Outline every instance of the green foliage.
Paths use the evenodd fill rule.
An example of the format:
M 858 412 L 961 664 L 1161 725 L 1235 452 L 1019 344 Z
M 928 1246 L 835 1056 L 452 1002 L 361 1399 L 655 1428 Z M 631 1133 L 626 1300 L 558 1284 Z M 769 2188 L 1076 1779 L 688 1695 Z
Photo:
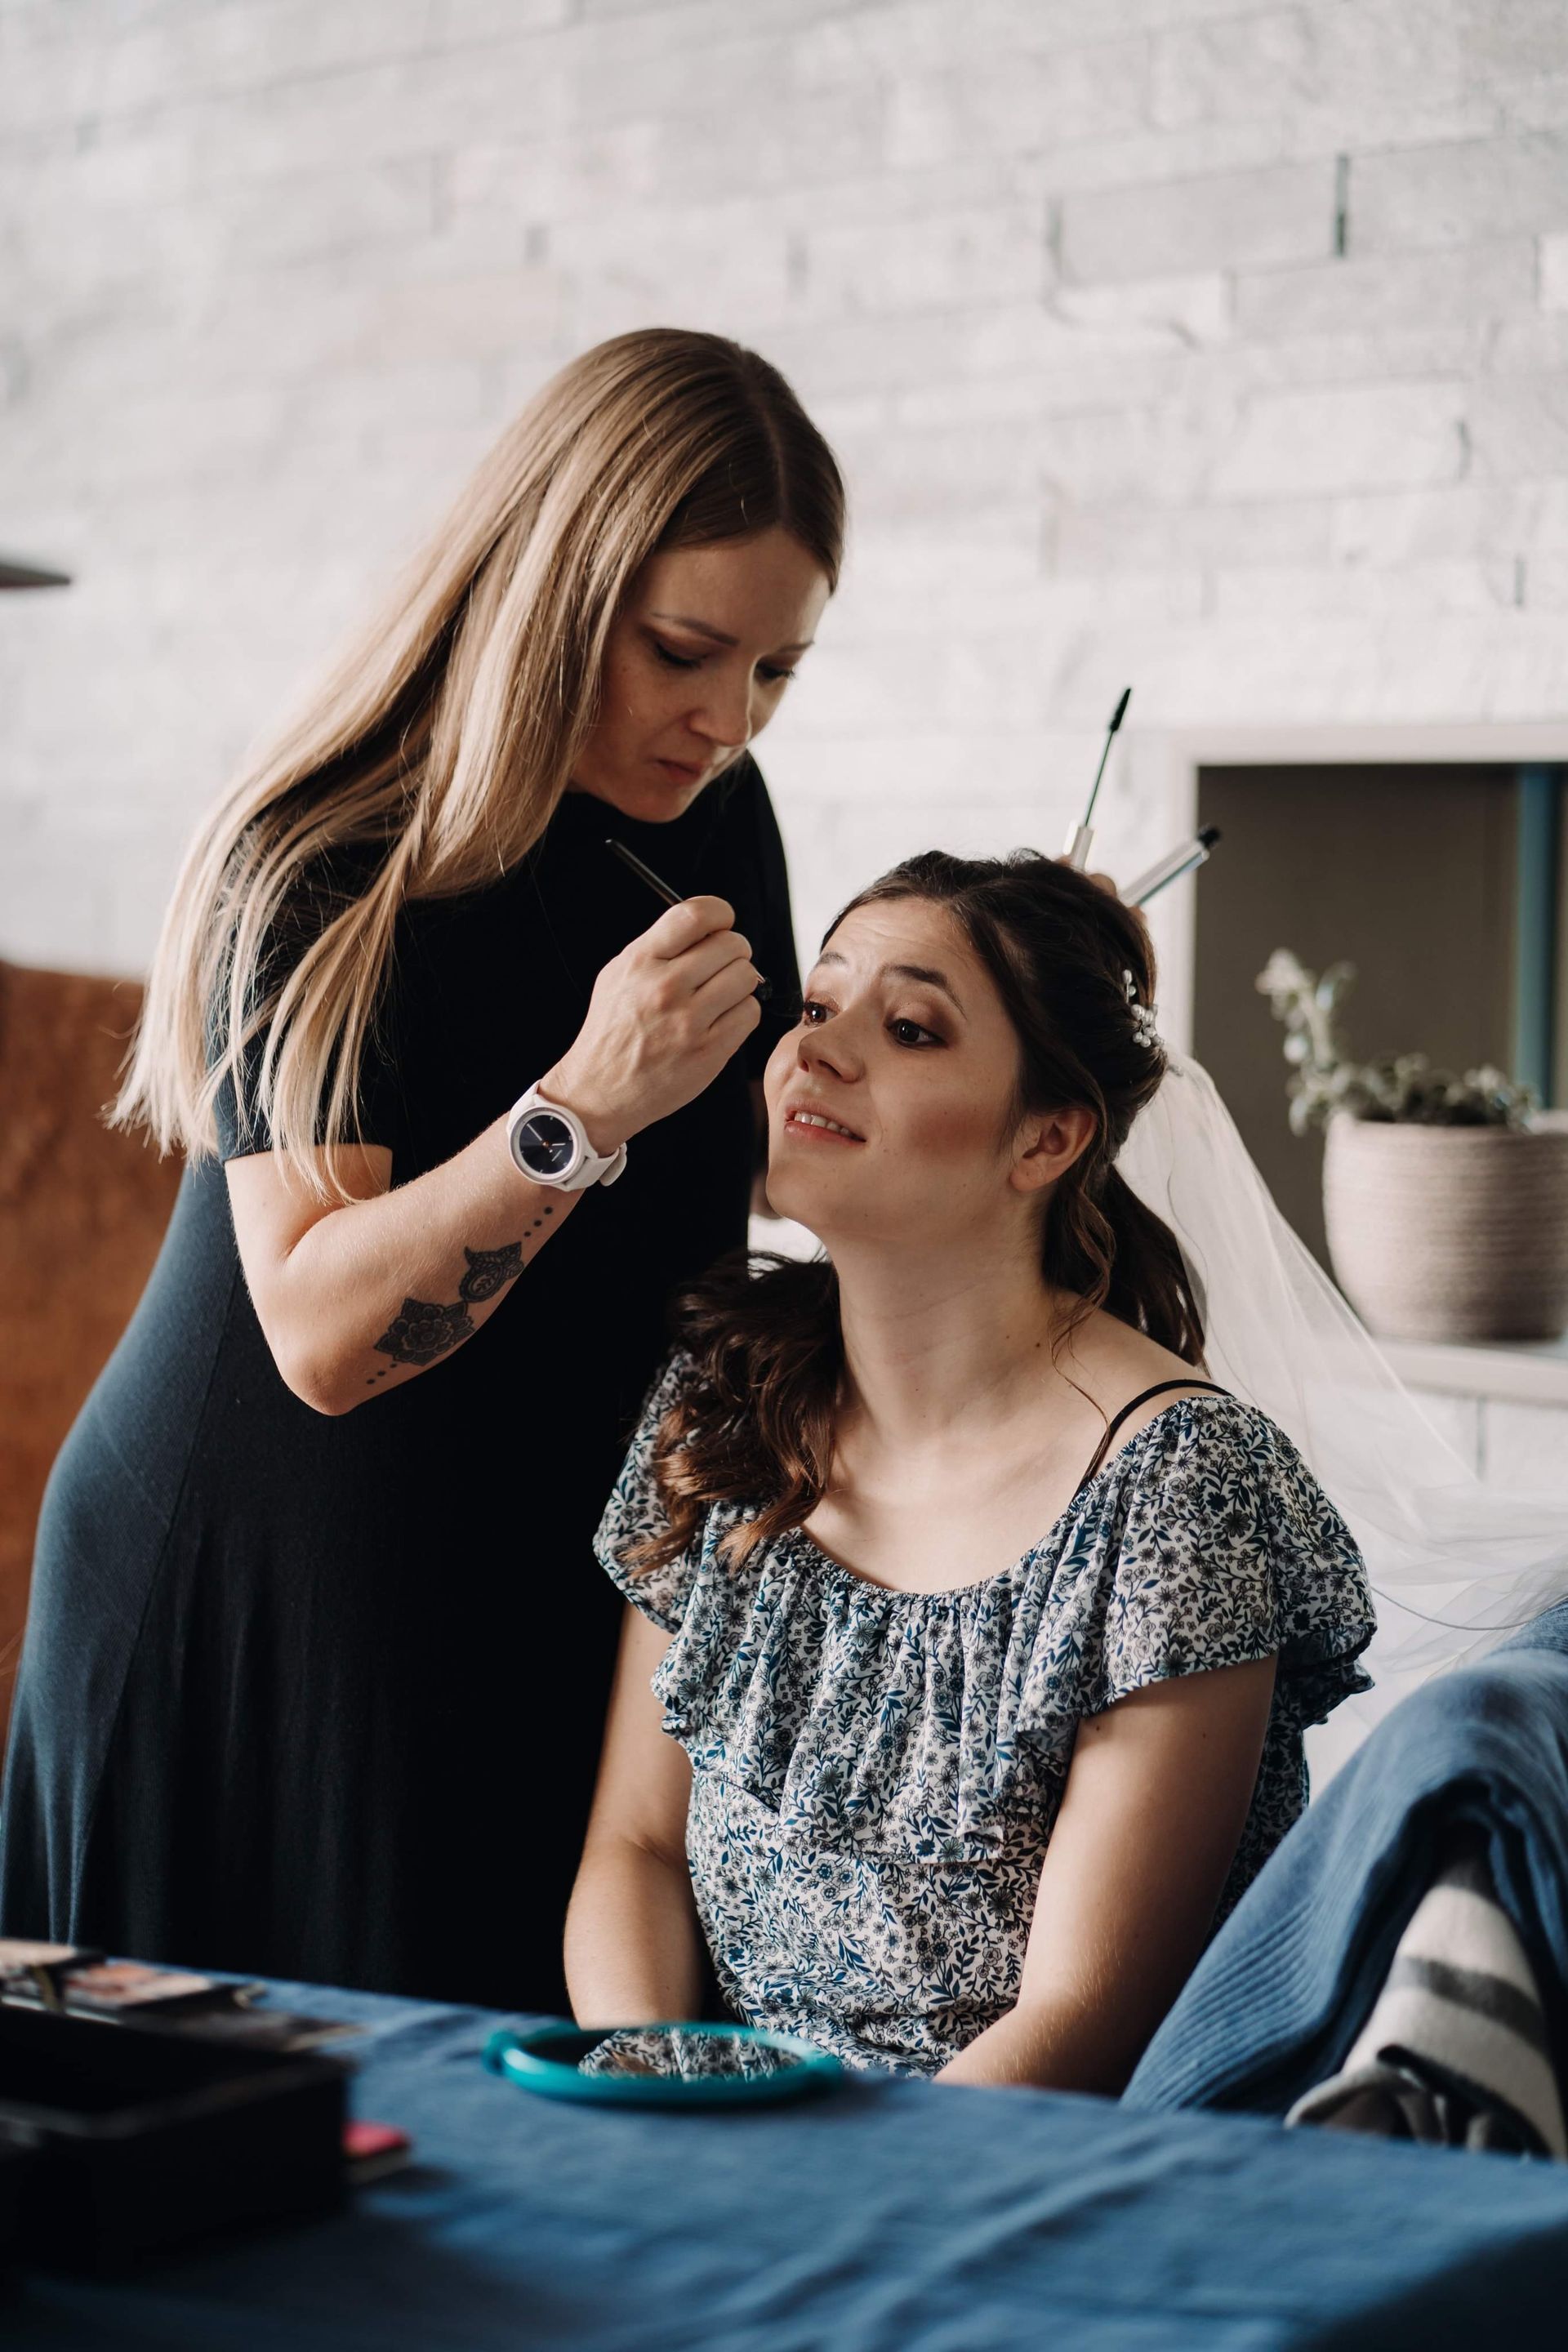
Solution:
M 1293 1072 L 1288 1083 L 1289 1125 L 1297 1135 L 1325 1123 L 1335 1110 L 1374 1122 L 1523 1129 L 1537 1100 L 1532 1088 L 1515 1085 L 1502 1071 L 1489 1066 L 1457 1075 L 1433 1066 L 1426 1055 L 1405 1055 L 1369 1064 L 1353 1064 L 1345 1057 L 1334 1017 L 1354 981 L 1354 967 L 1340 961 L 1315 976 L 1289 950 L 1277 950 L 1255 983 L 1286 1029 L 1283 1053 Z

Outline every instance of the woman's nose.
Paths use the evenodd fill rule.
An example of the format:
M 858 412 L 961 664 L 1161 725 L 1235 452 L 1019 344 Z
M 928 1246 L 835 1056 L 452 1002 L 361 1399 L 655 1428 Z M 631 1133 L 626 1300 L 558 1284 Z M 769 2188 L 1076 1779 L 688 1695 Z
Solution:
M 689 722 L 693 731 L 723 749 L 742 750 L 749 743 L 755 730 L 756 704 L 752 682 L 750 676 L 713 680 L 703 704 L 690 714 Z
M 799 1057 L 802 1068 L 809 1075 L 824 1068 L 841 1083 L 853 1083 L 860 1074 L 860 1064 L 854 1049 L 853 1038 L 839 1016 L 825 1024 L 805 1028 L 802 1031 Z

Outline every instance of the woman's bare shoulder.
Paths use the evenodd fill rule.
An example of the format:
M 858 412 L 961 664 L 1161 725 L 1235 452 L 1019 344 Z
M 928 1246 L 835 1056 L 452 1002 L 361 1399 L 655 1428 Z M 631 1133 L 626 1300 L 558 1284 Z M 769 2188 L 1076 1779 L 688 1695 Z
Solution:
M 1146 1391 L 1173 1381 L 1195 1393 L 1205 1393 L 1211 1376 L 1205 1367 L 1196 1366 L 1105 1311 L 1096 1308 L 1071 1336 L 1070 1360 L 1065 1356 L 1059 1367 L 1082 1383 L 1101 1411 L 1111 1415 Z M 1172 1388 L 1139 1408 L 1124 1425 L 1130 1433 L 1154 1414 L 1180 1399 L 1181 1388 Z

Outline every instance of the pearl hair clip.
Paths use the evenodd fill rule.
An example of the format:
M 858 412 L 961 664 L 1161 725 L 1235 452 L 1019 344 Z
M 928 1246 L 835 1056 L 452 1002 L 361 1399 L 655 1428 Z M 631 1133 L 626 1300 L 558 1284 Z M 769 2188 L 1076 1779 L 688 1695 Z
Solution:
M 1155 1009 L 1138 1001 L 1136 978 L 1131 970 L 1124 969 L 1123 977 L 1127 1001 L 1132 1014 L 1134 1034 L 1138 1044 L 1149 1051 L 1160 1051 L 1162 1043 L 1157 1032 Z

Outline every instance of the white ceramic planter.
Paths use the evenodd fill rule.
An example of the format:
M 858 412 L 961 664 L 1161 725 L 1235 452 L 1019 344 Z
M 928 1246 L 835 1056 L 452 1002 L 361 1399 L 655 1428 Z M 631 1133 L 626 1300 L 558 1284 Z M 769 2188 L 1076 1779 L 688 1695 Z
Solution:
M 1328 1242 L 1337 1281 L 1369 1328 L 1382 1337 L 1431 1341 L 1534 1340 L 1555 1339 L 1568 1327 L 1568 1132 L 1433 1127 L 1360 1121 L 1342 1113 L 1330 1122 L 1324 1162 L 1324 1201 Z

